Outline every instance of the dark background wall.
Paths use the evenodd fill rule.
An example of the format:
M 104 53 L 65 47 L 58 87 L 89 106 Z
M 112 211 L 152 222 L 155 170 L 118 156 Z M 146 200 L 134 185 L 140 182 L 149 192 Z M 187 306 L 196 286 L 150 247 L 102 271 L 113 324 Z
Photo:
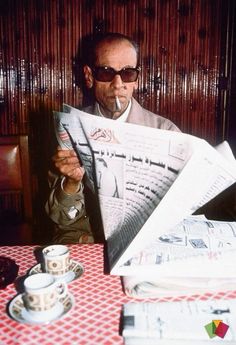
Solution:
M 235 35 L 235 2 L 228 0 L 109 0 L 102 1 L 82 0 L 6 0 L 0 2 L 0 135 L 26 133 L 30 135 L 33 177 L 34 205 L 36 217 L 39 225 L 44 217 L 43 207 L 47 194 L 47 172 L 50 155 L 50 143 L 53 129 L 52 122 L 52 109 L 59 110 L 63 102 L 80 107 L 84 101 L 83 83 L 80 76 L 81 58 L 87 53 L 83 49 L 83 39 L 90 34 L 98 34 L 105 31 L 117 31 L 131 36 L 139 42 L 141 50 L 140 63 L 142 70 L 138 90 L 135 96 L 142 105 L 152 111 L 170 118 L 185 132 L 205 138 L 212 144 L 216 144 L 227 138 L 235 149 Z M 35 232 L 42 235 L 42 226 Z

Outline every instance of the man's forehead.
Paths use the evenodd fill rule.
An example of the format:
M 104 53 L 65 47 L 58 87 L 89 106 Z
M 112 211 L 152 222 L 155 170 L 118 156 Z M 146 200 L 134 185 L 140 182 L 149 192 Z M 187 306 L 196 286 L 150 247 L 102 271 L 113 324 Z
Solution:
M 96 52 L 96 58 L 97 62 L 101 63 L 106 63 L 106 60 L 119 60 L 117 59 L 127 60 L 128 64 L 132 64 L 130 65 L 136 64 L 137 60 L 137 54 L 135 49 L 129 41 L 124 40 L 120 41 L 104 42 L 98 46 Z
M 136 55 L 136 51 L 134 47 L 129 41 L 125 40 L 114 40 L 112 41 L 106 41 L 102 42 L 97 46 L 96 50 L 96 54 L 97 56 L 102 54 L 105 52 L 111 51 L 114 49 L 119 49 L 121 46 L 127 48 L 125 49 L 130 49 L 130 50 L 135 52 Z

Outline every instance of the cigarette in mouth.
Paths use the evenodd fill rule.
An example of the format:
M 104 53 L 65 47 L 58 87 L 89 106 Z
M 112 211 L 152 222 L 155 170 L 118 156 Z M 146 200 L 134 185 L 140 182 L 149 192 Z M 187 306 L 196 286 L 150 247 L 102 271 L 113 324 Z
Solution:
M 119 99 L 118 96 L 115 96 L 115 100 L 116 110 L 119 111 L 121 110 L 121 104 Z

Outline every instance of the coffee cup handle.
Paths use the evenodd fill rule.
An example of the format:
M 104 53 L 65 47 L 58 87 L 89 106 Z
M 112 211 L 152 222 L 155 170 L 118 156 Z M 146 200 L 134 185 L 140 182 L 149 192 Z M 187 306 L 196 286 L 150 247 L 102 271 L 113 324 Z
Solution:
M 66 283 L 62 282 L 58 282 L 56 286 L 56 290 L 58 294 L 59 298 L 62 298 L 66 296 L 67 294 L 67 287 Z

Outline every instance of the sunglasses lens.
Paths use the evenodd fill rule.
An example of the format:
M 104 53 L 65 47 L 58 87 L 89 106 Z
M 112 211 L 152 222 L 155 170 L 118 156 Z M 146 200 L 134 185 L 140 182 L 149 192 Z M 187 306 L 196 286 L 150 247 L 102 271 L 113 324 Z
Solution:
M 117 74 L 120 75 L 121 78 L 123 82 L 133 82 L 137 80 L 139 73 L 139 69 L 137 68 L 125 68 L 119 71 L 115 71 L 113 68 L 107 67 L 96 67 L 93 69 L 94 77 L 97 81 L 106 82 L 111 82 Z
M 122 82 L 133 82 L 137 80 L 139 72 L 139 70 L 134 68 L 126 68 L 128 69 L 124 69 L 120 71 L 120 75 L 122 80 L 124 81 Z
M 111 68 L 102 67 L 98 67 L 94 69 L 94 76 L 96 80 L 104 82 L 108 82 L 112 81 L 115 76 L 115 71 Z

